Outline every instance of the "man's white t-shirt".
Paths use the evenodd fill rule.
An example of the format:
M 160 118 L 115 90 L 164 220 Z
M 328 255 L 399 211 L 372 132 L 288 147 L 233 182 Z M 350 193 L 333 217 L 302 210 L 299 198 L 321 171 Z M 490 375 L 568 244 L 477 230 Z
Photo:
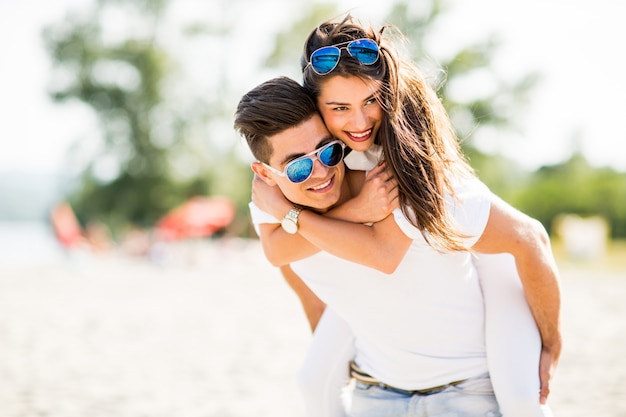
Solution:
M 355 336 L 356 357 L 355 361 L 360 368 L 384 383 L 407 390 L 424 389 L 476 376 L 488 372 L 485 348 L 484 315 L 484 303 L 477 275 L 469 252 L 440 253 L 426 243 L 421 231 L 412 226 L 399 208 L 393 214 L 398 225 L 413 241 L 401 263 L 393 274 L 388 275 L 371 268 L 341 259 L 326 252 L 321 252 L 303 260 L 292 263 L 291 267 L 318 296 L 349 324 Z M 462 232 L 469 236 L 466 243 L 469 247 L 477 241 L 485 228 L 489 212 L 490 190 L 475 177 L 458 183 L 455 189 L 459 200 L 448 199 L 448 207 Z M 250 203 L 252 219 L 256 229 L 261 223 L 279 223 L 277 219 Z

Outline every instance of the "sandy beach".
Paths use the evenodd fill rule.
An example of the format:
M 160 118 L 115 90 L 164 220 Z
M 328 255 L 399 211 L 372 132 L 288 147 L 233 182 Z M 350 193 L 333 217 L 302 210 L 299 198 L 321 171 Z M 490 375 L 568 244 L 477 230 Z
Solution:
M 188 243 L 158 262 L 110 255 L 98 257 L 80 253 L 39 263 L 5 266 L 0 263 L 0 417 L 251 417 L 303 416 L 302 403 L 293 380 L 311 335 L 297 299 L 276 271 L 265 259 L 257 240 L 232 240 Z M 565 348 L 553 386 L 550 402 L 556 417 L 626 417 L 626 269 L 602 273 L 575 264 L 561 267 L 564 299 L 564 324 Z

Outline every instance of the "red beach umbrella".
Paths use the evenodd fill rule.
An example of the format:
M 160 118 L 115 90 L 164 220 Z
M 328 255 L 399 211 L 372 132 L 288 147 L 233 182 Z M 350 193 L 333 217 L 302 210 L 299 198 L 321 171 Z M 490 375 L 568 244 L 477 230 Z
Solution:
M 210 236 L 217 231 L 226 227 L 232 222 L 235 216 L 235 207 L 230 199 L 223 197 L 202 197 L 198 196 L 192 198 L 181 205 L 173 209 L 158 221 L 156 227 L 157 232 L 166 240 L 177 240 Z

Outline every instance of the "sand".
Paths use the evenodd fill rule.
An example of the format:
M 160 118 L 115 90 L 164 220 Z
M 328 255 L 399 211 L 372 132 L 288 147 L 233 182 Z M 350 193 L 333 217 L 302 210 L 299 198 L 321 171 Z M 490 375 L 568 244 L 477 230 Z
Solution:
M 227 240 L 185 244 L 155 261 L 110 255 L 97 257 L 81 254 L 33 265 L 0 267 L 0 417 L 254 417 L 303 416 L 302 404 L 293 379 L 310 337 L 308 326 L 297 299 L 274 268 L 264 259 L 258 241 Z M 592 269 L 569 266 L 563 268 L 564 320 L 565 349 L 552 388 L 551 405 L 556 417 L 595 416 L 626 417 L 626 272 L 597 272 Z

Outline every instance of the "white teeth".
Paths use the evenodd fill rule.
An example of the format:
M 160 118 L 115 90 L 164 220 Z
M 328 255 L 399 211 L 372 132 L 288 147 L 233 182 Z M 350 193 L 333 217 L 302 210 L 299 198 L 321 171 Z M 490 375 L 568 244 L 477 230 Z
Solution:
M 350 135 L 357 138 L 361 138 L 366 136 L 370 134 L 371 133 L 371 129 L 370 129 L 366 131 L 361 133 L 352 133 L 351 131 Z
M 332 179 L 329 179 L 328 181 L 320 185 L 314 187 L 310 187 L 314 190 L 319 190 L 325 188 L 329 185 L 330 185 Z

